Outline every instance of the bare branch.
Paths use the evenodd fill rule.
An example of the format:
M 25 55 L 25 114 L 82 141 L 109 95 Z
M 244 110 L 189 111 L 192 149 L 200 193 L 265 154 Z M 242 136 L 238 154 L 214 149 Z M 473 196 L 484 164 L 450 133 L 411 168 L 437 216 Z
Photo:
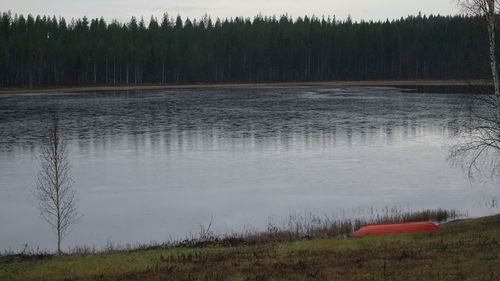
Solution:
M 53 112 L 48 120 L 47 131 L 47 135 L 41 151 L 40 160 L 40 168 L 36 182 L 35 196 L 37 200 L 37 206 L 40 212 L 41 218 L 52 227 L 57 236 L 57 252 L 61 254 L 61 242 L 68 232 L 71 225 L 77 222 L 80 217 L 77 210 L 76 191 L 72 188 L 73 178 L 71 175 L 71 165 L 68 157 L 66 141 L 61 137 L 59 127 L 59 121 L 57 113 Z

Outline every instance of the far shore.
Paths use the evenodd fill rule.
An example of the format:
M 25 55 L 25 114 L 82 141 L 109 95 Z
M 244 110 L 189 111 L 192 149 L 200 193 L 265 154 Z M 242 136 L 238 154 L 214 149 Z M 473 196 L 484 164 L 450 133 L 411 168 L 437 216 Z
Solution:
M 210 84 L 165 84 L 161 85 L 157 84 L 129 85 L 105 85 L 101 86 L 97 85 L 70 87 L 25 88 L 0 88 L 0 94 L 31 93 L 75 92 L 110 91 L 135 90 L 150 90 L 173 89 L 204 88 L 218 88 L 241 87 L 279 87 L 302 86 L 391 86 L 456 86 L 479 85 L 485 85 L 491 83 L 489 80 L 368 80 L 366 81 L 333 81 L 311 82 L 286 82 L 264 83 L 232 83 Z

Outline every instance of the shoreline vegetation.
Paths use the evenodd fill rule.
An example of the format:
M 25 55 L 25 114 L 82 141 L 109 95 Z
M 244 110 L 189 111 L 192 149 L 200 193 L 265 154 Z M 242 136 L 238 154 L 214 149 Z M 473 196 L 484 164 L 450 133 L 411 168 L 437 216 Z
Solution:
M 149 246 L 133 249 L 110 249 L 104 252 L 76 252 L 59 256 L 41 253 L 0 255 L 0 280 L 7 280 L 169 280 L 368 280 L 498 280 L 500 274 L 498 248 L 500 244 L 500 213 L 499 215 L 470 219 L 458 219 L 441 224 L 439 232 L 359 237 L 333 235 L 289 238 L 289 233 L 279 234 L 286 239 L 267 239 L 273 235 L 270 229 L 254 243 L 237 243 L 211 238 L 209 229 L 202 230 L 207 236 L 198 237 L 203 243 Z M 392 219 L 403 220 L 424 219 L 431 214 L 434 220 L 451 218 L 455 213 L 442 210 L 417 212 L 413 214 L 400 214 Z M 390 218 L 381 216 L 380 221 Z
M 202 83 L 184 84 L 152 84 L 130 85 L 101 85 L 53 87 L 27 88 L 0 88 L 0 94 L 32 93 L 76 92 L 111 91 L 140 90 L 184 89 L 203 88 L 259 87 L 276 87 L 309 86 L 330 86 L 334 87 L 351 86 L 457 86 L 480 85 L 488 85 L 492 82 L 488 80 L 368 80 L 362 81 L 329 81 L 307 82 L 288 82 L 244 83 L 228 83 L 206 84 Z
M 468 216 L 454 209 L 428 209 L 416 211 L 404 210 L 399 207 L 385 207 L 381 209 L 371 208 L 359 208 L 360 212 L 368 212 L 362 217 L 340 219 L 335 216 L 325 214 L 321 216 L 310 212 L 291 213 L 283 220 L 279 222 L 269 218 L 265 229 L 259 231 L 252 228 L 236 231 L 228 231 L 224 234 L 217 234 L 212 230 L 213 218 L 205 225 L 201 225 L 198 233 L 191 233 L 181 240 L 173 240 L 161 243 L 152 241 L 148 244 L 124 245 L 116 245 L 110 240 L 100 251 L 95 247 L 82 246 L 68 249 L 70 250 L 63 253 L 67 255 L 80 254 L 97 254 L 155 248 L 198 247 L 203 247 L 216 245 L 223 246 L 259 245 L 274 242 L 296 241 L 306 239 L 339 238 L 349 237 L 363 226 L 370 224 L 393 223 L 427 221 L 432 221 L 436 223 L 442 223 L 450 220 Z M 36 250 L 25 245 L 25 249 L 18 253 L 11 251 L 0 253 L 0 263 L 2 258 L 15 257 L 46 256 L 55 255 L 46 251 Z

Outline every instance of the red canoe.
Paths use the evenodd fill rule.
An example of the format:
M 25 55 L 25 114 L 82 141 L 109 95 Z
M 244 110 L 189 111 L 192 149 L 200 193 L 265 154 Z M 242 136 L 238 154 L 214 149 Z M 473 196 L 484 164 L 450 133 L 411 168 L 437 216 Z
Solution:
M 389 234 L 403 233 L 424 232 L 435 231 L 439 231 L 439 229 L 434 223 L 430 222 L 408 222 L 406 223 L 400 223 L 378 224 L 372 224 L 364 226 L 357 231 L 353 233 L 353 236 L 380 235 Z

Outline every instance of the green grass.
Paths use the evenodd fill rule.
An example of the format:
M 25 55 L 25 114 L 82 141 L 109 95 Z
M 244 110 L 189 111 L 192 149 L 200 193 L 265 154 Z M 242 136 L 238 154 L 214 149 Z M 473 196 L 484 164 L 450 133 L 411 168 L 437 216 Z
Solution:
M 88 255 L 50 256 L 33 257 L 21 256 L 8 256 L 0 257 L 0 280 L 182 280 L 454 280 L 500 280 L 500 215 L 482 218 L 454 221 L 441 225 L 441 232 L 397 235 L 375 236 L 356 238 L 319 239 L 284 242 L 273 242 L 261 245 L 228 247 L 214 245 L 198 248 L 183 248 L 139 250 Z

